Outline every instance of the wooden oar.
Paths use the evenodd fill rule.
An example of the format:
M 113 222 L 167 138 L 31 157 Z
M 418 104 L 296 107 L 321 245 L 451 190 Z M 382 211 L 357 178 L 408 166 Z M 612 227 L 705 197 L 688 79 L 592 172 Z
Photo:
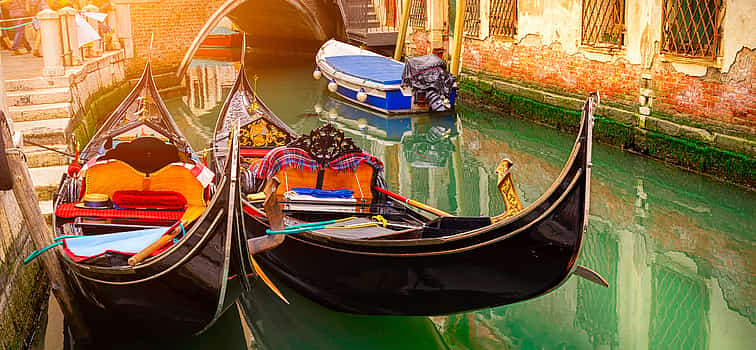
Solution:
M 375 190 L 388 196 L 403 202 L 407 204 L 418 208 L 439 216 L 453 216 L 446 212 L 436 208 L 429 206 L 425 204 L 389 191 L 380 187 L 374 186 Z
M 254 258 L 254 254 L 275 248 L 283 242 L 286 236 L 282 235 L 265 235 L 265 236 L 248 239 L 249 257 L 250 261 L 255 272 L 270 289 L 283 301 L 287 304 L 290 304 L 280 291 L 265 273 Z M 283 215 L 276 195 L 276 191 L 280 182 L 275 176 L 267 182 L 264 192 L 266 196 L 263 206 L 271 228 L 278 230 L 284 229 L 283 219 Z
M 188 222 L 182 219 L 178 224 L 174 226 L 171 232 L 162 236 L 157 240 L 144 249 L 128 259 L 128 263 L 130 266 L 134 266 L 143 260 L 155 251 L 161 248 L 176 237 L 188 223 Z

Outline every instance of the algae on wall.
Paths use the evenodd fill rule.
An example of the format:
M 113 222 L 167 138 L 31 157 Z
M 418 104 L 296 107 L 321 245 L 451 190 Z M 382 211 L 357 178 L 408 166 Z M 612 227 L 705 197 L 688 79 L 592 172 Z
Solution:
M 598 141 L 636 152 L 692 170 L 712 175 L 720 179 L 751 188 L 756 188 L 756 157 L 751 157 L 736 152 L 720 149 L 702 141 L 673 136 L 649 130 L 597 114 L 594 123 L 594 137 Z M 495 88 L 492 84 L 481 79 L 463 79 L 459 81 L 460 97 L 473 103 L 480 103 L 500 109 L 511 111 L 514 115 L 563 130 L 577 131 L 580 111 L 563 108 L 539 102 L 529 98 L 506 93 Z
M 99 127 L 105 120 L 117 107 L 129 93 L 130 88 L 128 83 L 124 83 L 119 86 L 108 90 L 103 90 L 91 96 L 85 104 L 86 108 L 80 111 L 80 115 L 75 118 L 77 122 L 75 123 L 71 132 L 77 142 L 82 147 L 88 143 L 90 139 Z
M 20 211 L 11 191 L 0 191 L 0 345 L 2 349 L 13 350 L 26 349 L 37 324 L 42 307 L 47 299 L 48 287 L 47 279 L 39 262 L 33 262 L 28 265 L 23 265 L 23 260 L 34 248 L 22 219 Z

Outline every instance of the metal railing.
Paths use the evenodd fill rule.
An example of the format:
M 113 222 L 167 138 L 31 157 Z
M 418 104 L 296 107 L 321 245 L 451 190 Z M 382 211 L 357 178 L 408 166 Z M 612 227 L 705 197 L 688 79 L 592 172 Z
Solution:
M 721 29 L 723 4 L 723 0 L 663 0 L 662 5 L 663 16 L 662 21 L 662 39 L 661 52 L 687 57 L 713 59 L 719 55 L 721 35 Z
M 582 11 L 582 31 L 581 40 L 582 44 L 596 47 L 615 48 L 619 48 L 624 45 L 625 25 L 625 0 L 583 0 Z

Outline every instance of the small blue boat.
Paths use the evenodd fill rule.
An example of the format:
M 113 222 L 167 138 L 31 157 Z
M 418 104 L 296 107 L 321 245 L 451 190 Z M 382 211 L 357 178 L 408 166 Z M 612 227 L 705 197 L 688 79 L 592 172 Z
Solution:
M 422 113 L 447 111 L 453 108 L 456 92 L 455 78 L 447 72 L 445 62 L 433 55 L 411 58 L 406 64 L 358 47 L 331 39 L 321 46 L 316 56 L 317 69 L 312 73 L 315 79 L 323 78 L 327 80 L 329 90 L 352 102 L 387 114 L 404 113 Z

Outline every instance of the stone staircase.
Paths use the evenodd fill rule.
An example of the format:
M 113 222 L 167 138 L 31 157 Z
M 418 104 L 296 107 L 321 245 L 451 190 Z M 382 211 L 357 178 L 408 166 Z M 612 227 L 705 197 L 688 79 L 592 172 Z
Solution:
M 358 45 L 364 45 L 368 47 L 382 47 L 395 45 L 395 43 L 398 32 L 396 28 L 382 27 L 378 18 L 375 7 L 372 0 L 337 0 L 346 18 L 346 27 L 347 39 L 352 43 Z
M 24 151 L 43 215 L 50 224 L 53 210 L 52 200 L 53 194 L 57 190 L 61 176 L 66 170 L 70 159 L 61 154 L 32 145 L 28 142 L 40 144 L 60 151 L 69 152 L 66 140 L 65 131 L 70 121 L 71 113 L 71 96 L 67 76 L 51 78 L 37 78 L 10 80 L 5 82 L 6 86 L 9 112 L 10 116 L 14 123 L 15 130 L 23 134 L 24 142 Z

